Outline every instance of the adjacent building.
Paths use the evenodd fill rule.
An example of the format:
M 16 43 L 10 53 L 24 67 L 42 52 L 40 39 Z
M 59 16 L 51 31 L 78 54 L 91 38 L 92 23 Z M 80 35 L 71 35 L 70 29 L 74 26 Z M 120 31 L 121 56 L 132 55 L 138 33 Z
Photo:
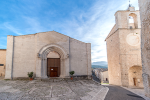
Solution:
M 0 77 L 3 76 L 5 76 L 5 72 L 6 62 L 6 49 L 0 49 Z
M 59 33 L 54 31 L 49 31 L 51 32 L 45 32 L 28 35 L 16 36 L 7 36 L 7 45 L 6 64 L 6 68 L 5 79 L 25 78 L 28 77 L 27 74 L 29 72 L 34 72 L 34 77 L 38 78 L 47 79 L 45 78 L 56 77 L 65 78 L 70 76 L 69 73 L 71 71 L 75 71 L 75 76 L 85 76 L 90 77 L 91 75 L 91 44 L 82 42 L 65 35 Z
M 93 69 L 93 71 L 97 78 L 99 78 L 101 81 L 101 83 L 109 83 L 108 69 L 109 68 L 95 68 L 97 69 Z
M 142 59 L 143 76 L 144 86 L 144 88 L 146 96 L 150 97 L 150 0 L 139 0 L 140 13 L 141 17 L 141 27 L 142 25 L 141 32 L 141 37 L 142 41 L 141 41 Z
M 135 7 L 132 7 L 130 4 L 127 10 L 120 10 L 115 13 L 115 19 L 116 23 L 109 34 L 105 40 L 107 44 L 107 51 L 108 65 L 109 83 L 115 85 L 130 87 L 139 87 L 143 88 L 142 70 L 141 57 L 141 36 L 140 38 L 141 32 L 141 26 L 140 15 L 138 10 L 135 10 Z

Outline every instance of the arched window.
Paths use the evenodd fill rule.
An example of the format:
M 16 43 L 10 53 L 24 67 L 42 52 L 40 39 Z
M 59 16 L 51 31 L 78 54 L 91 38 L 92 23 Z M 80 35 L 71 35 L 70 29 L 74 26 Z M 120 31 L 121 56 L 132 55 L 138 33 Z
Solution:
M 137 15 L 133 13 L 129 14 L 129 28 L 131 29 L 138 28 L 138 26 Z

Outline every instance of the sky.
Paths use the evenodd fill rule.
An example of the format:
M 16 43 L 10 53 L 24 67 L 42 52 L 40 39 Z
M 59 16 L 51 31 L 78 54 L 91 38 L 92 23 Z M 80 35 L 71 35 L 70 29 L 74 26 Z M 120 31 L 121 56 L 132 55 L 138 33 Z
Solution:
M 91 43 L 91 50 L 92 62 L 107 61 L 107 57 L 106 42 L 104 41 L 107 36 L 111 30 L 115 23 L 115 19 L 114 15 L 117 10 L 125 10 L 127 9 L 129 4 L 129 0 L 0 0 L 0 49 L 7 49 L 7 35 L 11 35 L 15 36 L 31 34 L 39 33 L 40 32 L 53 31 L 53 30 L 60 33 L 71 37 L 76 39 L 87 43 Z M 138 5 L 138 0 L 131 0 L 131 4 L 137 9 L 135 10 L 139 10 Z

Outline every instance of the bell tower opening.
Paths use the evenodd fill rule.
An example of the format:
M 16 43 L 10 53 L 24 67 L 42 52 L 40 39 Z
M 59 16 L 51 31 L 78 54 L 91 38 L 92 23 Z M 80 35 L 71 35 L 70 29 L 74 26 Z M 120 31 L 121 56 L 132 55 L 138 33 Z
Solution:
M 133 13 L 129 14 L 129 28 L 132 29 L 137 29 L 138 27 L 137 15 Z

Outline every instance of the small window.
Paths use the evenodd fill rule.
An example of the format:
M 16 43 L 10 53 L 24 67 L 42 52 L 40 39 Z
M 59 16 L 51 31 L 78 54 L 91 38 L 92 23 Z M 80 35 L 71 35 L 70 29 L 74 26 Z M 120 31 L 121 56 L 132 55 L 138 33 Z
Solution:
M 4 66 L 4 64 L 0 64 L 0 66 Z
M 132 25 L 131 27 L 130 25 L 130 29 L 133 29 Z

